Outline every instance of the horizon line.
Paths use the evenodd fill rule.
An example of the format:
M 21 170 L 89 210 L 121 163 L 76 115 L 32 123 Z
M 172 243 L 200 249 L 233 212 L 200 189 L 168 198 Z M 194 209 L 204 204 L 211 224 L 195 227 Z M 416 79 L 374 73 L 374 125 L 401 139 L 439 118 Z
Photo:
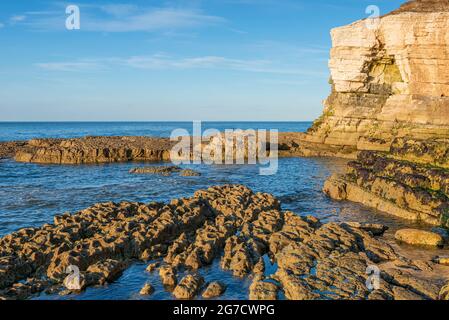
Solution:
M 129 122 L 138 123 L 165 123 L 169 122 L 176 123 L 192 123 L 197 121 L 204 122 L 208 122 L 229 123 L 238 122 L 255 123 L 259 122 L 274 123 L 291 123 L 312 122 L 316 120 L 0 120 L 0 123 L 131 123 Z

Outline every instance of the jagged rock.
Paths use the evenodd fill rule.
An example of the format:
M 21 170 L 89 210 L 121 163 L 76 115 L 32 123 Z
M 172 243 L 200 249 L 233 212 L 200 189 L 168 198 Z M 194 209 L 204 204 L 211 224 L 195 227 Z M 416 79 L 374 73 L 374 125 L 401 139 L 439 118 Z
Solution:
M 253 281 L 250 287 L 249 299 L 252 300 L 277 300 L 278 298 L 278 293 L 279 289 L 277 285 L 271 282 L 264 281 L 260 277 L 256 277 Z
M 439 300 L 449 300 L 449 283 L 447 284 L 440 290 L 439 295 Z
M 201 276 L 197 275 L 186 275 L 180 282 L 176 287 L 173 292 L 173 295 L 178 299 L 193 299 L 198 293 L 204 283 L 204 279 Z
M 16 161 L 25 162 L 67 164 L 100 163 L 138 161 L 159 161 L 170 160 L 170 150 L 176 144 L 168 139 L 143 137 L 86 137 L 77 139 L 45 139 L 31 140 L 23 147 L 17 148 L 15 156 Z
M 393 291 L 394 299 L 397 300 L 413 301 L 426 300 L 423 297 L 411 291 L 401 287 L 395 286 L 394 288 L 393 286 Z
M 434 262 L 442 265 L 449 266 L 449 256 L 438 256 L 433 259 Z
M 155 290 L 154 291 L 154 287 L 150 284 L 146 283 L 142 289 L 140 290 L 139 294 L 144 296 L 148 296 L 153 294 Z
M 260 152 L 258 143 L 248 143 L 249 139 L 244 141 L 244 147 L 236 144 L 234 137 L 239 137 L 237 132 L 231 139 L 221 138 L 209 140 L 205 139 L 195 146 L 191 144 L 192 150 L 186 154 L 181 153 L 177 154 L 172 152 L 177 142 L 171 140 L 167 138 L 137 137 L 124 136 L 112 137 L 107 136 L 95 137 L 88 137 L 69 139 L 36 139 L 20 142 L 0 142 L 0 159 L 6 157 L 14 157 L 16 161 L 21 162 L 65 164 L 103 163 L 139 161 L 150 161 L 155 162 L 193 159 L 197 157 L 205 161 L 224 160 L 225 150 L 224 143 L 229 142 L 234 148 L 233 155 L 235 159 L 242 158 L 246 161 L 250 155 L 255 156 Z M 278 140 L 281 145 L 289 145 L 288 149 L 281 152 L 279 156 L 291 156 L 298 153 L 296 140 L 304 133 L 279 133 Z M 171 173 L 166 171 L 160 172 L 145 168 L 138 168 L 134 173 L 149 173 L 167 175 Z M 214 153 L 220 145 L 222 149 L 223 159 L 216 159 Z M 198 176 L 197 172 L 190 170 L 186 170 L 180 174 L 186 176 Z M 271 149 L 270 141 L 267 139 L 267 150 Z M 197 149 L 202 150 L 201 154 L 197 154 Z M 244 154 L 240 155 L 240 150 L 244 150 Z
M 388 271 L 388 275 L 384 276 L 389 279 L 387 280 L 392 284 L 400 286 L 409 290 L 421 296 L 425 299 L 437 300 L 441 289 L 440 281 L 433 282 L 417 273 L 412 271 L 408 271 L 400 269 L 396 269 Z
M 109 259 L 99 262 L 95 264 L 88 267 L 86 271 L 89 283 L 94 284 L 104 285 L 104 284 L 112 282 L 116 280 L 121 276 L 127 265 L 120 261 Z
M 443 246 L 444 242 L 443 238 L 438 234 L 432 232 L 414 229 L 403 229 L 396 232 L 395 236 L 396 240 L 404 243 L 413 245 L 432 246 L 436 247 L 437 246 Z
M 209 284 L 205 290 L 202 295 L 203 298 L 208 299 L 215 298 L 220 296 L 225 292 L 226 288 L 224 284 L 220 282 L 214 281 Z
M 378 299 L 413 298 L 436 299 L 442 286 L 441 279 L 449 276 L 449 269 L 429 262 L 406 258 L 394 250 L 381 235 L 385 228 L 381 225 L 354 223 L 322 223 L 314 217 L 281 211 L 279 201 L 271 195 L 253 192 L 244 186 L 228 185 L 197 191 L 193 197 L 173 200 L 169 203 L 151 203 L 147 204 L 127 202 L 98 204 L 74 214 L 65 214 L 55 217 L 54 224 L 22 229 L 0 239 L 0 297 L 16 299 L 24 299 L 43 291 L 53 294 L 58 293 L 67 275 L 67 267 L 76 265 L 86 282 L 82 287 L 114 281 L 131 261 L 158 256 L 167 263 L 159 269 L 161 281 L 169 291 L 174 289 L 178 298 L 193 299 L 202 289 L 202 279 L 197 276 L 185 276 L 178 285 L 176 273 L 199 269 L 221 258 L 221 266 L 238 277 L 255 276 L 251 294 L 260 298 L 273 297 L 273 292 L 283 291 L 287 299 Z M 374 265 L 379 269 L 379 288 L 371 292 L 367 286 L 367 270 Z M 267 256 L 278 268 L 270 280 L 262 280 L 263 262 Z M 220 288 L 210 286 L 213 293 Z M 43 281 L 47 275 L 51 279 Z
M 449 194 L 447 186 L 449 182 L 449 174 L 447 170 L 398 159 L 398 156 L 369 152 L 360 152 L 357 160 L 349 163 L 347 169 L 347 173 L 343 175 L 334 175 L 326 182 L 323 191 L 332 198 L 339 200 L 348 200 L 360 203 L 408 220 L 421 221 L 433 225 L 448 226 L 449 212 Z M 405 149 L 401 154 L 401 158 L 406 158 L 409 151 Z M 445 152 L 449 152 L 449 143 L 442 146 Z M 416 141 L 416 145 L 421 145 L 423 141 Z
M 261 257 L 257 263 L 255 265 L 253 269 L 253 273 L 257 275 L 263 275 L 265 272 L 265 263 L 262 257 Z
M 380 224 L 358 223 L 360 222 L 346 222 L 344 223 L 351 227 L 364 230 L 370 232 L 375 236 L 380 236 L 384 234 L 388 229 L 388 227 L 384 225 Z
M 151 273 L 155 271 L 160 265 L 157 261 L 156 263 L 152 263 L 147 266 L 146 271 Z
M 222 258 L 221 265 L 224 270 L 231 270 L 234 276 L 239 277 L 243 277 L 251 273 L 254 267 L 259 260 L 260 256 L 259 249 L 256 242 L 252 239 L 248 239 L 243 237 L 233 236 L 227 240 L 224 252 L 224 256 Z
M 182 172 L 182 168 L 175 166 L 154 166 L 150 167 L 146 167 L 134 168 L 129 171 L 130 173 L 135 174 L 153 174 L 165 176 L 170 176 L 172 173 L 177 172 Z
M 180 173 L 180 176 L 187 177 L 192 177 L 201 176 L 201 173 L 198 172 L 193 170 L 187 169 L 186 170 L 182 170 Z
M 24 147 L 27 143 L 22 141 L 9 141 L 7 142 L 0 142 L 0 159 L 8 158 L 12 158 L 18 150 Z
M 164 286 L 173 287 L 175 287 L 177 283 L 177 279 L 175 269 L 169 266 L 162 266 L 159 270 L 159 274 L 161 278 L 161 280 Z

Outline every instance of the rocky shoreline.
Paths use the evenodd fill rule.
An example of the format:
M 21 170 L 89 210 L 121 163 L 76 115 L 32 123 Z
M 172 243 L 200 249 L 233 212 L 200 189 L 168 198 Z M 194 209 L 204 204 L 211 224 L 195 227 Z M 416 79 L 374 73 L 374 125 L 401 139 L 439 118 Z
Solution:
M 68 139 L 33 139 L 28 141 L 8 142 L 0 142 L 0 158 L 14 158 L 17 162 L 51 164 L 89 164 L 139 161 L 158 162 L 171 160 L 170 150 L 178 143 L 167 138 L 161 138 L 130 136 L 100 136 L 96 137 L 88 136 L 88 137 Z M 278 147 L 280 157 L 305 156 L 336 156 L 329 152 L 327 147 L 321 151 L 317 148 L 313 153 L 300 144 L 304 133 L 280 133 Z M 205 148 L 213 143 L 206 139 L 201 144 L 201 149 Z M 187 156 L 192 157 L 193 153 Z
M 26 299 L 42 293 L 66 293 L 72 282 L 67 277 L 67 268 L 73 266 L 80 269 L 80 290 L 93 286 L 101 286 L 118 278 L 129 265 L 136 261 L 148 261 L 148 272 L 157 271 L 166 289 L 179 299 L 210 298 L 219 296 L 227 288 L 217 280 L 207 284 L 201 275 L 202 268 L 218 260 L 222 270 L 241 278 L 252 278 L 248 296 L 252 299 L 275 299 L 283 296 L 293 300 L 316 299 L 449 299 L 449 270 L 447 257 L 435 257 L 423 260 L 407 257 L 383 236 L 385 226 L 354 223 L 322 223 L 313 217 L 282 211 L 279 201 L 271 195 L 253 192 L 244 186 L 227 185 L 198 191 L 192 198 L 174 200 L 169 203 L 102 203 L 71 215 L 56 216 L 53 224 L 19 230 L 0 239 L 0 299 Z M 323 114 L 306 133 L 279 133 L 277 146 L 269 145 L 267 150 L 278 149 L 280 157 L 339 157 L 349 159 L 346 174 L 331 176 L 322 190 L 333 199 L 357 202 L 401 218 L 431 226 L 449 228 L 449 87 L 447 26 L 449 21 L 449 5 L 444 0 L 416 0 L 381 18 L 377 28 L 369 29 L 363 20 L 332 30 L 333 45 L 330 62 L 332 92 L 326 101 Z M 88 137 L 73 139 L 38 139 L 0 143 L 0 159 L 13 158 L 18 162 L 67 165 L 141 161 L 160 162 L 173 160 L 170 152 L 176 143 L 166 138 L 124 137 Z M 395 245 L 445 246 L 448 238 L 433 232 L 405 229 L 395 233 Z M 130 173 L 170 175 L 175 172 L 185 176 L 197 176 L 201 173 L 174 167 L 134 168 Z M 380 270 L 379 287 L 371 291 L 367 286 L 368 270 Z M 148 282 L 142 289 L 141 295 L 152 295 L 155 286 Z M 267 274 L 265 266 L 267 259 L 278 267 L 274 273 Z M 202 141 L 201 150 L 223 140 Z
M 303 217 L 291 212 L 281 210 L 279 201 L 269 194 L 255 193 L 242 185 L 227 185 L 198 191 L 190 198 L 173 200 L 169 203 L 103 203 L 70 215 L 55 216 L 53 224 L 19 230 L 0 239 L 0 297 L 4 299 L 26 299 L 42 292 L 67 294 L 67 267 L 74 266 L 80 269 L 81 290 L 89 286 L 101 286 L 116 279 L 133 261 L 148 261 L 150 272 L 158 272 L 166 289 L 179 299 L 193 299 L 202 294 L 211 297 L 219 295 L 225 288 L 216 283 L 206 284 L 199 272 L 218 258 L 222 270 L 240 278 L 250 277 L 252 282 L 248 295 L 251 299 L 276 299 L 282 295 L 291 300 L 326 299 L 437 299 L 445 297 L 444 286 L 449 279 L 449 268 L 432 261 L 411 260 L 402 255 L 383 239 L 384 226 L 353 223 L 323 223 L 311 216 Z M 370 291 L 366 285 L 367 269 L 375 265 L 381 271 L 378 289 Z M 265 273 L 265 256 L 278 266 L 273 274 Z M 141 292 L 151 295 L 153 286 L 147 284 Z M 177 277 L 181 271 L 188 273 L 182 278 Z
M 449 173 L 447 169 L 449 162 L 449 140 L 445 139 L 427 141 L 406 139 L 396 139 L 392 145 L 391 152 L 386 153 L 367 151 L 359 153 L 357 161 L 349 162 L 346 175 L 333 175 L 325 184 L 324 191 L 332 198 L 338 200 L 348 200 L 366 205 L 402 218 L 438 226 L 449 227 L 448 221 L 449 217 Z

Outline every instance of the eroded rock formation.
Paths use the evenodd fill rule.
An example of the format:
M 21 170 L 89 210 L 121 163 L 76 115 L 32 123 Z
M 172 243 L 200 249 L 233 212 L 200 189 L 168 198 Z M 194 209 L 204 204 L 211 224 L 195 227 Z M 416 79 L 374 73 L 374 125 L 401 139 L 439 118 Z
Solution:
M 160 138 L 138 137 L 86 137 L 77 139 L 35 139 L 29 141 L 19 148 L 16 148 L 15 159 L 20 162 L 48 163 L 59 164 L 107 163 L 112 162 L 141 161 L 161 161 L 170 159 L 170 149 L 175 144 L 168 139 Z
M 373 21 L 362 20 L 332 31 L 333 46 L 330 63 L 332 78 L 332 93 L 326 102 L 325 112 L 309 131 L 305 139 L 309 143 L 329 145 L 330 150 L 341 148 L 336 154 L 358 159 L 349 163 L 347 174 L 329 178 L 323 190 L 334 199 L 355 201 L 403 218 L 448 227 L 449 209 L 449 191 L 447 187 L 449 174 L 449 38 L 446 31 L 449 24 L 449 5 L 447 1 L 437 0 L 420 0 L 407 2 L 399 9 L 381 18 L 376 28 L 368 27 Z
M 255 140 L 249 139 L 245 135 L 242 139 L 242 145 L 236 143 L 234 139 L 238 134 L 234 135 L 230 141 L 220 136 L 215 138 L 210 137 L 204 138 L 198 142 L 191 140 L 189 150 L 185 151 L 176 149 L 177 152 L 171 153 L 179 141 L 171 141 L 167 138 L 137 137 L 124 136 L 120 137 L 90 137 L 67 139 L 36 139 L 22 142 L 0 143 L 0 158 L 14 157 L 17 162 L 24 162 L 54 164 L 87 164 L 121 162 L 138 161 L 150 161 L 154 162 L 193 159 L 201 159 L 211 161 L 222 161 L 227 157 L 225 145 L 227 140 L 233 150 L 231 159 L 248 159 L 249 154 L 257 159 L 265 153 L 269 153 L 271 144 L 269 139 L 266 144 L 261 142 L 257 133 L 253 136 Z M 288 156 L 297 155 L 298 144 L 293 140 L 302 135 L 298 133 L 279 133 L 279 144 L 283 149 L 279 155 Z M 138 169 L 134 173 L 146 173 L 146 168 Z M 186 171 L 181 174 L 189 175 L 196 174 L 192 171 Z M 215 158 L 215 151 L 221 149 L 219 157 Z M 151 171 L 155 168 L 149 168 L 147 173 L 158 173 Z M 171 159 L 173 154 L 176 159 Z M 261 146 L 265 148 L 262 152 Z
M 360 152 L 357 161 L 349 162 L 346 174 L 333 176 L 325 183 L 324 192 L 336 200 L 348 200 L 361 203 L 366 205 L 402 218 L 417 221 L 421 221 L 429 224 L 449 227 L 448 221 L 449 217 L 449 173 L 447 169 L 449 158 L 449 140 L 440 140 L 422 141 L 397 138 L 392 145 L 392 152 L 388 154 L 384 153 L 368 151 Z
M 354 158 L 357 151 L 363 150 L 378 151 L 389 151 L 391 143 L 396 137 L 407 137 L 416 139 L 439 138 L 449 138 L 449 37 L 447 31 L 449 24 L 449 6 L 446 0 L 418 0 L 405 4 L 398 10 L 381 18 L 377 26 L 373 27 L 373 20 L 361 20 L 350 25 L 333 29 L 331 33 L 333 46 L 331 52 L 330 64 L 332 92 L 326 101 L 323 114 L 303 138 L 304 153 L 315 153 L 319 155 L 335 155 Z
M 160 280 L 174 296 L 181 299 L 193 299 L 202 293 L 206 298 L 220 295 L 224 289 L 218 282 L 207 286 L 200 274 L 202 267 L 210 265 L 215 259 L 221 259 L 221 267 L 239 277 L 254 277 L 249 294 L 252 299 L 276 299 L 282 293 L 289 299 L 398 299 L 406 297 L 416 299 L 435 299 L 448 296 L 442 288 L 449 277 L 449 268 L 430 261 L 410 260 L 398 253 L 382 238 L 383 226 L 348 223 L 322 223 L 314 217 L 302 217 L 290 212 L 281 212 L 278 200 L 269 194 L 255 193 L 241 185 L 226 185 L 196 192 L 191 198 L 173 200 L 169 203 L 102 203 L 72 215 L 56 216 L 53 224 L 23 229 L 0 239 L 0 298 L 13 299 L 24 299 L 40 292 L 57 293 L 64 289 L 63 282 L 67 283 L 67 269 L 79 268 L 82 289 L 92 285 L 101 285 L 115 280 L 133 260 L 151 261 L 150 272 L 159 267 Z M 381 270 L 378 287 L 371 291 L 367 284 L 367 268 L 374 265 Z M 274 274 L 266 273 L 264 265 L 265 258 L 279 266 Z M 145 286 L 141 294 L 151 294 L 152 286 Z M 162 258 L 165 262 L 160 267 L 158 262 Z

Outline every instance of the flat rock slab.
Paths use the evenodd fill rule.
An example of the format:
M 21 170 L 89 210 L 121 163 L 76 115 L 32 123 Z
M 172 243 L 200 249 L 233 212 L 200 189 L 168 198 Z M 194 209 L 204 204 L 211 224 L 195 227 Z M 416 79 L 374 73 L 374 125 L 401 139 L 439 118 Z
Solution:
M 421 230 L 413 229 L 404 229 L 397 231 L 395 235 L 395 239 L 401 242 L 412 245 L 429 246 L 436 247 L 444 245 L 444 240 L 442 236 L 436 233 Z

